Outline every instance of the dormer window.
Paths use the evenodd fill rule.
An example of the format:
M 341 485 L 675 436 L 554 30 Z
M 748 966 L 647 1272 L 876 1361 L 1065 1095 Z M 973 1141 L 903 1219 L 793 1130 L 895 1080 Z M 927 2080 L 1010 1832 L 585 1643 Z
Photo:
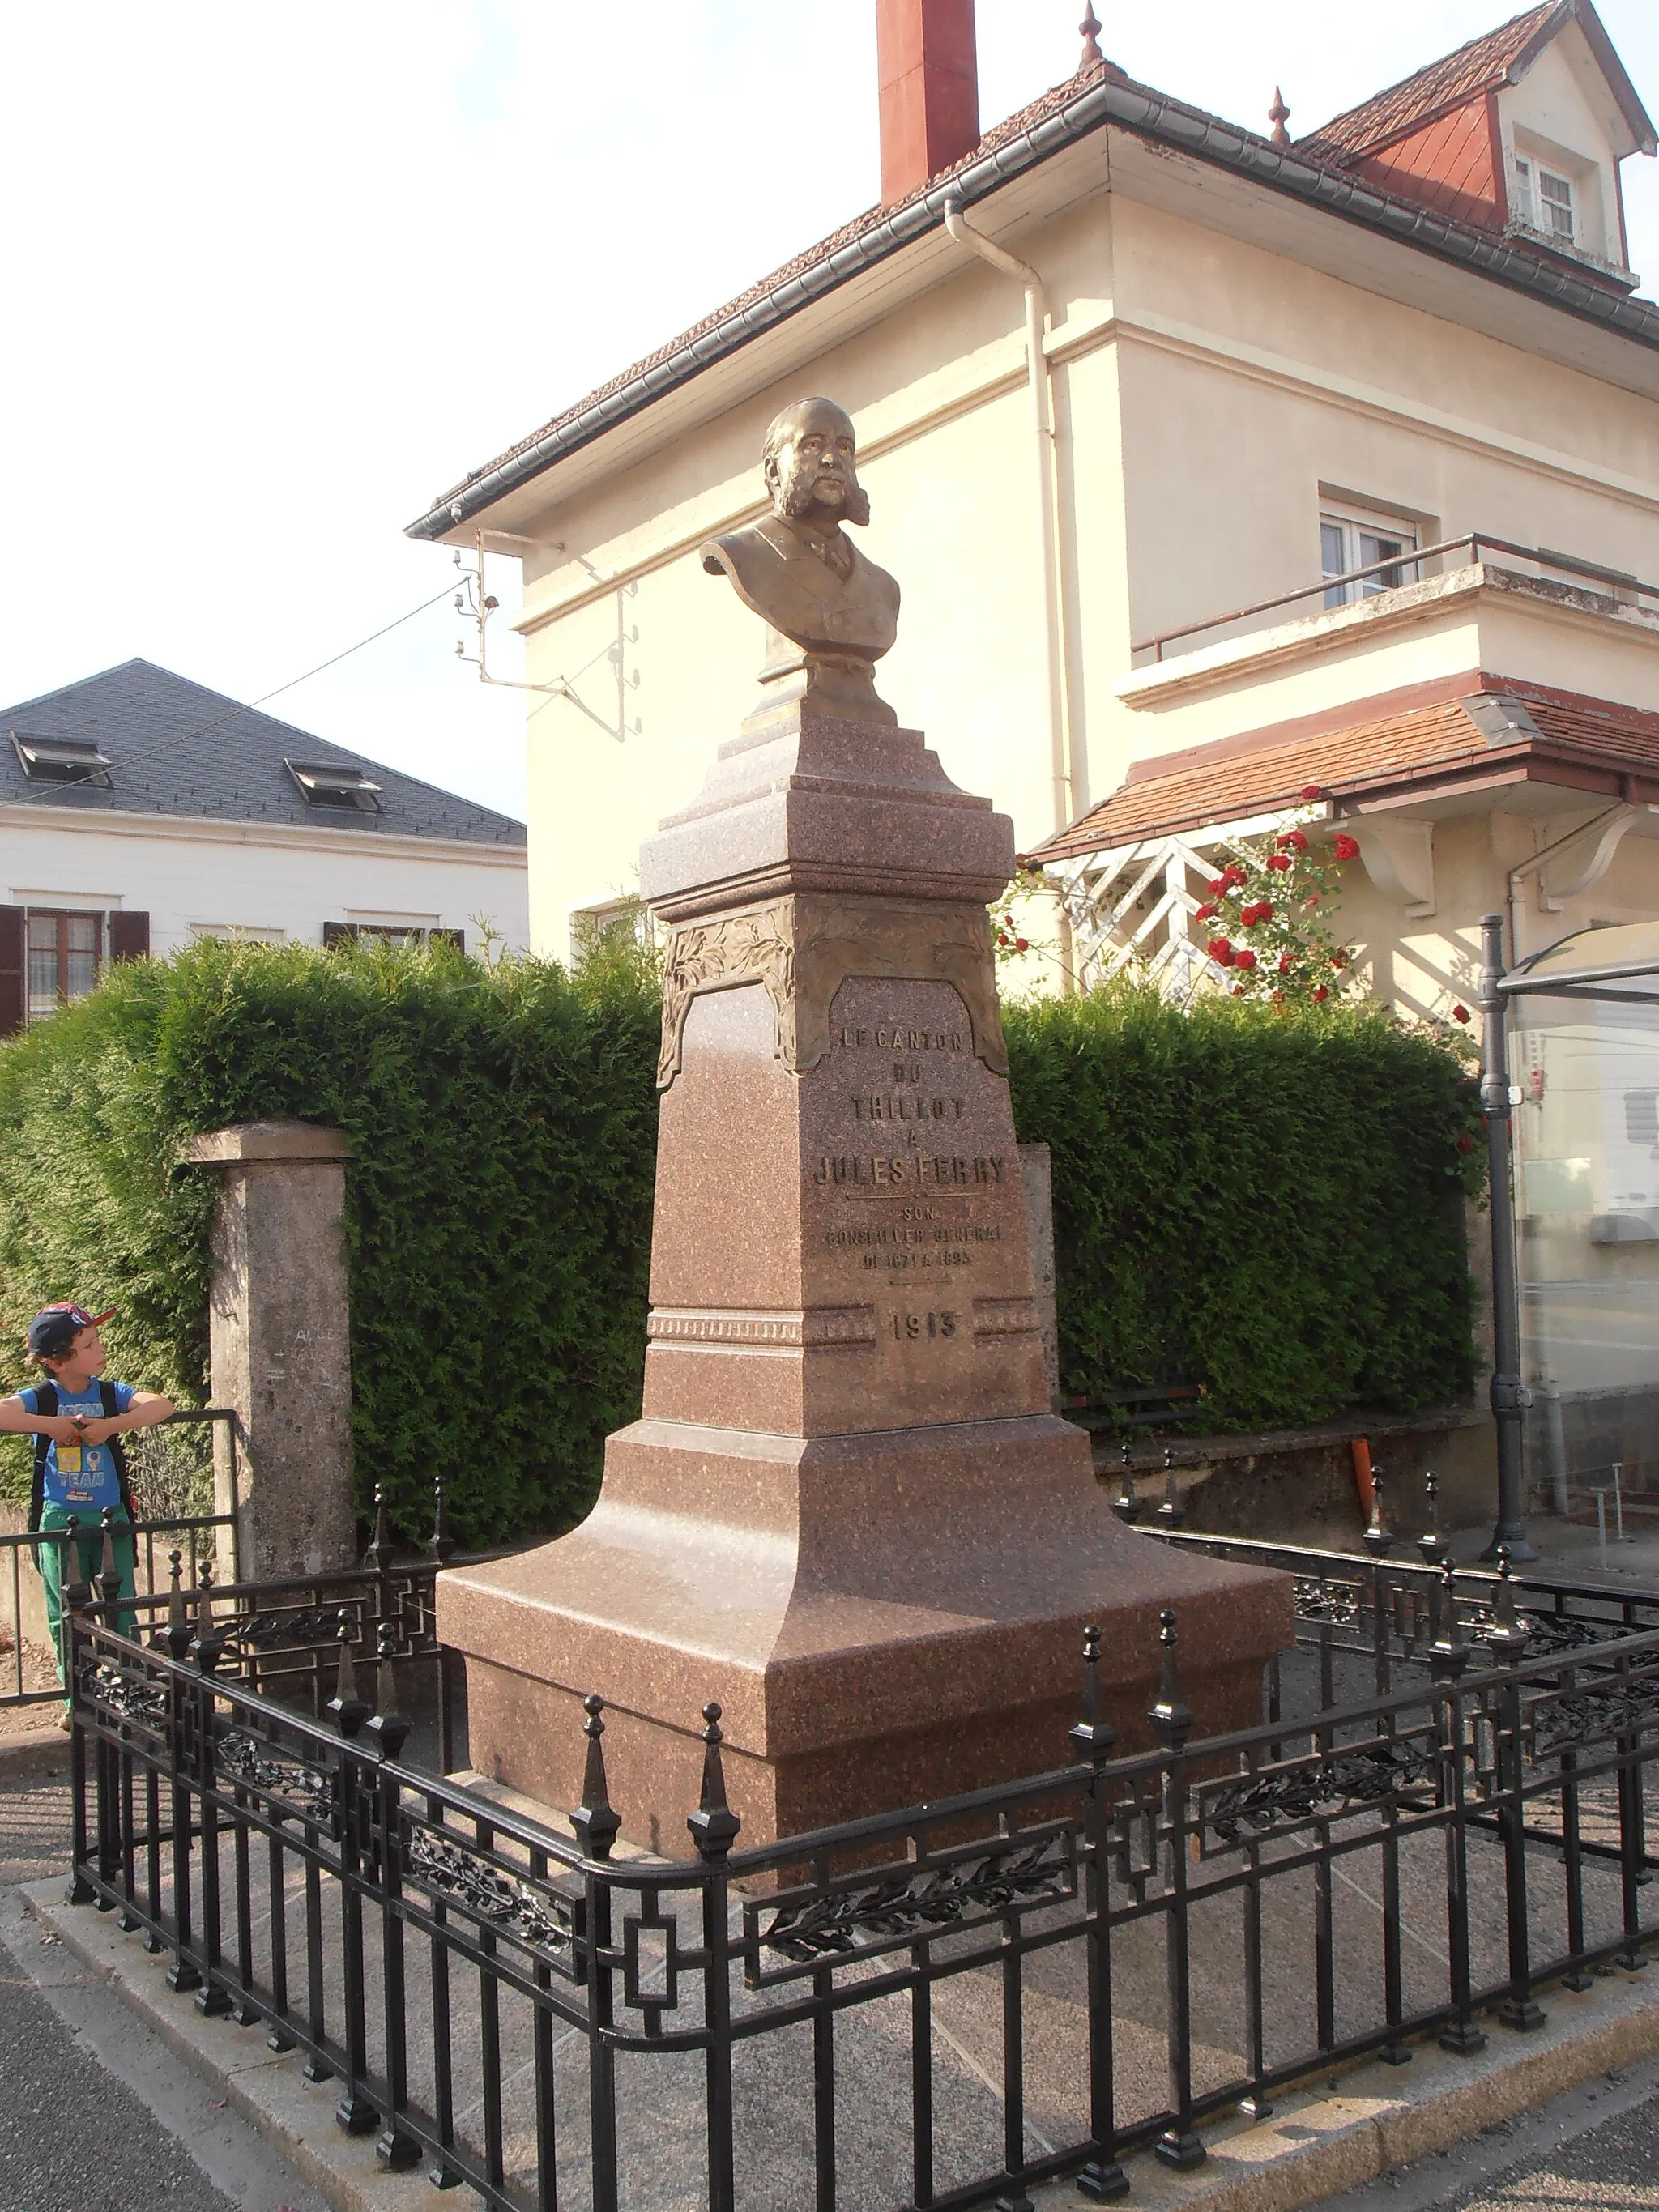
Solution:
M 14 750 L 25 775 L 31 781 L 110 787 L 112 762 L 93 741 L 40 736 L 15 730 L 10 732 Z
M 382 787 L 374 781 L 362 769 L 350 764 L 307 763 L 288 758 L 285 763 L 307 805 L 313 807 L 377 813 L 381 811 L 379 793 Z
M 1528 227 L 1556 238 L 1569 247 L 1576 243 L 1577 236 L 1572 181 L 1527 158 L 1516 158 L 1518 216 Z

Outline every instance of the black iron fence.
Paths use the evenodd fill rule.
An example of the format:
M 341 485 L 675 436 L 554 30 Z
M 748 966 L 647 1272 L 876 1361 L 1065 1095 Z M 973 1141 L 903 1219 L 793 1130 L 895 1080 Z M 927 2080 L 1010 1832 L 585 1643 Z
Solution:
M 226 1408 L 178 1411 L 165 1423 L 125 1439 L 137 1519 L 118 1533 L 133 1542 L 136 1587 L 146 1595 L 167 1589 L 169 1552 L 178 1550 L 191 1584 L 216 1556 L 229 1560 L 233 1575 L 239 1573 L 240 1466 L 235 1414 Z M 0 1709 L 55 1702 L 63 1697 L 40 1570 L 42 1551 L 55 1547 L 61 1559 L 60 1581 L 66 1585 L 76 1580 L 70 1547 L 100 1533 L 98 1519 L 57 1531 L 31 1533 L 22 1527 L 24 1510 L 18 1506 L 10 1515 L 19 1526 L 0 1528 Z M 222 1471 L 216 1492 L 216 1460 Z
M 1178 2167 L 1203 2159 L 1205 2121 L 1346 2063 L 1404 2063 L 1424 2037 L 1460 2053 L 1540 2022 L 1549 1985 L 1638 1968 L 1658 1928 L 1646 1835 L 1647 1780 L 1659 1723 L 1659 1600 L 1431 1565 L 1200 1540 L 1209 1548 L 1287 1567 L 1297 1577 L 1299 1648 L 1270 1669 L 1260 1726 L 1199 1741 L 1181 1694 L 1175 1620 L 1164 1616 L 1160 1690 L 1145 1717 L 1102 1711 L 1097 1632 L 1085 1638 L 1072 1763 L 1000 1787 L 748 1850 L 726 1797 L 718 1707 L 703 1709 L 704 1781 L 680 1862 L 628 1853 L 606 1793 L 602 1700 L 589 1698 L 584 1801 L 561 1830 L 410 1760 L 398 1701 L 397 1604 L 379 1616 L 380 1664 L 359 1668 L 352 1632 L 320 1717 L 283 1708 L 236 1676 L 247 1632 L 182 1591 L 149 1648 L 105 1626 L 88 1595 L 73 1618 L 75 1890 L 170 1954 L 173 1985 L 302 2053 L 309 2078 L 337 2081 L 339 2124 L 374 2137 L 383 2162 L 473 2187 L 493 2207 L 705 2203 L 714 2211 L 1021 2203 L 1031 2185 L 1067 2173 L 1096 2199 L 1123 2191 L 1125 2155 L 1146 2146 Z

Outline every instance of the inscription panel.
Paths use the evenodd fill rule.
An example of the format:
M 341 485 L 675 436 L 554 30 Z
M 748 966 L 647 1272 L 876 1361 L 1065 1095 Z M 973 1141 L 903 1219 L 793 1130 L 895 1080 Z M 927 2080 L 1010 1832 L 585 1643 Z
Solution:
M 801 1143 L 803 1262 L 811 1304 L 866 1304 L 874 1317 L 873 1348 L 881 1370 L 902 1388 L 896 1420 L 968 1419 L 1030 1409 L 1032 1360 L 1041 1361 L 1007 1082 L 976 1055 L 972 1023 L 951 986 L 857 978 L 842 984 L 830 1008 L 828 1054 L 803 1082 Z

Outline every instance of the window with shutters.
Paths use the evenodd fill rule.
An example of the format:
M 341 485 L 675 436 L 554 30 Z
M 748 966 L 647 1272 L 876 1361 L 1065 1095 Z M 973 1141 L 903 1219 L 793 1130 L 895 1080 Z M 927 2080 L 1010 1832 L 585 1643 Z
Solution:
M 87 996 L 96 986 L 103 956 L 103 917 L 96 913 L 55 912 L 30 908 L 27 918 L 27 1012 L 31 1020 L 52 1014 L 61 1006 Z

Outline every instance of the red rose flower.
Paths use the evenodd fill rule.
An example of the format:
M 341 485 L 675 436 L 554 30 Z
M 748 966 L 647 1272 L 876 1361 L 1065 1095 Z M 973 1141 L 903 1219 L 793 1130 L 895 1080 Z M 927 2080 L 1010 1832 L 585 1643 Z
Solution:
M 1212 902 L 1207 902 L 1198 906 L 1194 910 L 1194 919 L 1200 921 L 1212 918 L 1218 913 L 1219 909 L 1218 905 Z
M 1276 842 L 1280 848 L 1299 854 L 1307 851 L 1308 840 L 1304 832 L 1298 829 L 1294 829 L 1281 835 Z
M 1469 1010 L 1460 1003 L 1452 1009 L 1453 1018 L 1460 1023 L 1467 1024 L 1472 1020 Z
M 1257 964 L 1257 957 L 1255 951 L 1248 948 L 1242 948 L 1235 955 L 1236 964 L 1241 971 L 1253 969 Z
M 1015 948 L 1017 952 L 1023 953 L 1028 950 L 1028 940 L 1021 937 L 1015 939 Z
M 1268 856 L 1266 865 L 1269 870 L 1279 872 L 1288 870 L 1292 865 L 1291 857 L 1283 852 L 1277 852 Z
M 1320 904 L 1320 894 L 1315 891 L 1308 894 L 1304 902 L 1306 906 L 1311 908 Z
M 1334 969 L 1340 969 L 1345 964 L 1345 955 L 1340 950 L 1332 952 L 1331 958 L 1331 963 Z
M 1207 956 L 1218 965 L 1226 967 L 1233 964 L 1237 957 L 1231 941 L 1225 936 L 1211 939 L 1206 946 Z
M 1316 1002 L 1322 1002 L 1328 997 L 1329 994 L 1327 987 L 1322 984 L 1314 991 L 1313 997 Z
M 1308 784 L 1302 787 L 1300 795 L 1304 801 L 1312 802 L 1318 799 L 1322 794 L 1322 787 L 1314 784 Z
M 1006 932 L 1000 929 L 997 933 L 997 943 L 999 946 L 1006 946 L 1009 941 Z
M 1247 879 L 1245 869 L 1237 864 L 1230 864 L 1224 872 L 1222 880 L 1224 886 L 1243 885 Z
M 1232 990 L 1232 996 L 1245 996 L 1245 987 L 1242 984 L 1236 984 Z
M 1289 972 L 1293 963 L 1290 951 L 1281 953 L 1278 964 L 1278 969 L 1280 974 L 1285 974 Z
M 1219 896 L 1227 888 L 1226 879 L 1223 877 L 1218 877 L 1206 883 L 1206 890 L 1213 896 Z
M 1360 848 L 1357 841 L 1350 836 L 1340 833 L 1334 841 L 1334 857 L 1340 861 L 1351 860 L 1359 856 Z
M 1457 1148 L 1461 1153 L 1467 1153 L 1474 1149 L 1474 1139 L 1468 1131 L 1460 1133 L 1457 1142 Z

